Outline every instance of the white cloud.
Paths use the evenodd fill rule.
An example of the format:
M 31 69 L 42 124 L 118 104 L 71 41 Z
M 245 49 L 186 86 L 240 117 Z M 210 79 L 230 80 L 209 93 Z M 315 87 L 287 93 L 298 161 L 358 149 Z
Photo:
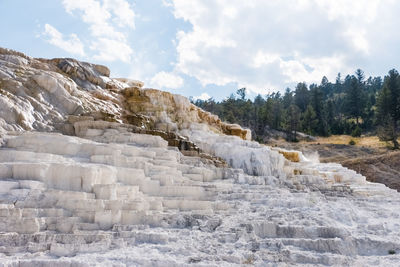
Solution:
M 87 23 L 93 25 L 106 25 L 108 20 L 111 16 L 110 12 L 102 6 L 100 2 L 95 0 L 84 0 L 86 1 L 78 0 L 63 0 L 62 3 L 67 12 L 73 15 L 74 11 L 78 10 L 83 12 L 82 16 L 82 20 Z
M 65 9 L 69 14 L 74 15 L 78 14 L 83 22 L 87 24 L 90 34 L 90 38 L 85 38 L 92 53 L 91 58 L 96 60 L 107 61 L 119 61 L 130 62 L 133 52 L 128 41 L 128 30 L 135 28 L 134 18 L 135 14 L 128 1 L 124 0 L 63 0 L 62 3 Z M 80 42 L 78 37 L 75 35 L 71 37 L 70 41 Z M 59 46 L 54 42 L 50 43 Z M 44 33 L 48 33 L 47 28 Z M 59 35 L 63 35 L 57 31 Z
M 134 11 L 132 10 L 130 5 L 127 1 L 123 0 L 104 0 L 104 7 L 109 10 L 114 13 L 113 21 L 120 27 L 128 27 L 134 29 L 135 27 L 134 21 L 135 15 Z
M 169 73 L 164 71 L 160 71 L 162 72 L 158 72 L 152 79 L 151 78 L 150 85 L 156 88 L 165 88 L 176 89 L 182 87 L 184 83 L 183 79 L 179 76 L 173 73 Z
M 259 50 L 255 55 L 253 58 L 253 63 L 252 67 L 257 68 L 261 67 L 261 66 L 270 64 L 277 61 L 280 61 L 281 59 L 278 54 L 272 54 Z
M 173 5 L 173 3 L 169 0 L 162 0 L 162 4 L 167 7 L 172 7 Z
M 378 45 L 383 46 L 384 40 L 393 43 L 386 34 L 388 25 L 396 25 L 393 20 L 399 22 L 395 14 L 399 7 L 395 0 L 372 0 L 367 2 L 360 0 L 349 1 L 345 0 L 298 0 L 264 1 L 219 0 L 211 1 L 195 0 L 191 1 L 181 0 L 172 0 L 174 16 L 191 23 L 193 27 L 187 32 L 177 32 L 177 61 L 175 71 L 197 78 L 203 86 L 209 84 L 223 85 L 235 83 L 257 93 L 265 93 L 267 89 L 281 90 L 294 83 L 304 81 L 309 83 L 319 82 L 324 75 L 333 80 L 338 72 L 352 72 L 374 58 L 378 58 Z
M 131 47 L 127 43 L 118 41 L 119 40 L 104 38 L 98 38 L 97 40 L 93 41 L 90 47 L 92 50 L 97 51 L 97 54 L 93 56 L 93 59 L 98 60 L 111 61 L 118 60 L 124 62 L 130 62 L 132 51 Z
M 135 55 L 132 60 L 131 65 L 133 66 L 130 70 L 130 74 L 129 72 L 128 76 L 134 79 L 138 79 L 144 82 L 146 86 L 151 85 L 151 79 L 154 75 L 155 72 L 156 74 L 159 70 L 159 65 L 158 67 L 157 62 L 149 60 L 147 56 L 143 53 L 135 53 Z M 140 65 L 140 68 L 136 67 Z
M 64 38 L 63 34 L 60 33 L 57 29 L 50 25 L 49 24 L 45 24 L 45 29 L 43 34 L 47 39 L 45 40 L 51 44 L 69 53 L 76 55 L 83 56 L 85 55 L 84 50 L 84 46 L 80 40 L 76 35 L 77 34 L 70 34 L 69 38 Z
M 210 95 L 204 92 L 199 96 L 195 96 L 194 99 L 195 100 L 202 100 L 204 101 L 210 99 L 211 97 Z

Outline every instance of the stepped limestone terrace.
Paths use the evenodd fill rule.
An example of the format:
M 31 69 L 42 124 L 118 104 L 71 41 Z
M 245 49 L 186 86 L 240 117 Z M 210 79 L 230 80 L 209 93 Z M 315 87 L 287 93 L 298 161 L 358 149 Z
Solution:
M 217 117 L 194 106 L 184 97 L 152 89 L 144 89 L 141 82 L 125 79 L 112 79 L 107 67 L 66 59 L 35 59 L 15 51 L 0 48 L 0 126 L 1 138 L 0 163 L 0 266 L 136 266 L 230 266 L 252 264 L 259 266 L 324 265 L 349 266 L 397 266 L 400 261 L 400 194 L 382 185 L 367 182 L 364 177 L 337 164 L 324 164 L 309 160 L 299 152 L 267 147 L 251 141 L 250 132 L 235 125 L 223 123 Z

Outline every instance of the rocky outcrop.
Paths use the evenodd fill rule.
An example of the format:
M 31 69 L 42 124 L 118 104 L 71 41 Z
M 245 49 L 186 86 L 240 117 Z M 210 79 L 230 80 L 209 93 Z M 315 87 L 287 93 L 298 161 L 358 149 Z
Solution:
M 75 83 L 75 81 L 62 72 L 57 66 L 44 60 L 31 58 L 10 50 L 2 49 L 0 52 L 0 103 L 0 115 L 1 119 L 0 124 L 0 131 L 19 131 L 28 130 L 51 131 L 63 131 L 67 115 L 78 115 L 88 113 L 102 112 L 108 114 L 113 114 L 117 117 L 120 117 L 121 111 L 121 107 L 116 104 L 112 101 L 105 101 L 94 94 L 83 89 Z M 112 98 L 117 98 L 117 95 L 110 92 L 102 92 Z
M 107 86 L 110 87 L 112 86 L 111 79 L 109 79 L 110 74 L 110 70 L 106 67 L 101 65 L 92 64 L 84 62 L 80 62 L 76 60 L 72 59 L 66 59 L 63 58 L 59 59 L 53 59 L 49 62 L 56 65 L 59 69 L 70 77 L 81 87 L 87 90 L 95 90 L 100 88 L 104 90 Z
M 202 123 L 214 131 L 231 135 L 235 135 L 247 140 L 251 139 L 250 131 L 243 129 L 237 125 L 225 124 L 216 116 L 202 110 L 193 105 L 184 97 L 153 89 L 143 89 L 143 83 L 135 80 L 120 78 L 110 78 L 110 71 L 107 67 L 66 58 L 50 59 L 36 59 L 26 56 L 21 53 L 6 49 L 0 49 L 0 100 L 2 104 L 0 112 L 4 121 L 0 121 L 0 129 L 7 130 L 29 130 L 70 132 L 65 124 L 68 115 L 92 116 L 97 120 L 102 120 L 135 125 L 150 130 L 163 131 L 167 135 L 190 126 L 191 123 Z
M 180 152 L 187 156 L 191 156 L 200 157 L 204 163 L 213 164 L 218 167 L 227 167 L 226 163 L 223 159 L 203 152 L 192 142 L 188 138 L 172 132 L 166 132 L 158 130 L 149 130 L 145 128 L 127 124 L 123 124 L 101 120 L 96 120 L 90 116 L 69 116 L 68 121 L 70 124 L 72 135 L 76 135 L 83 138 L 90 138 L 92 139 L 102 135 L 113 128 L 114 140 L 119 137 L 121 132 L 125 134 L 132 133 L 144 135 L 150 135 L 160 137 L 166 141 L 169 146 L 178 148 Z M 157 144 L 157 139 L 148 139 Z M 128 140 L 122 137 L 123 142 L 128 142 Z M 94 140 L 101 141 L 98 138 Z
M 188 99 L 182 96 L 169 93 L 154 89 L 142 89 L 138 87 L 128 87 L 123 90 L 127 107 L 127 110 L 131 111 L 134 114 L 143 114 L 149 116 L 154 123 L 154 128 L 164 131 L 175 131 L 189 128 L 192 123 L 199 123 L 208 126 L 210 130 L 224 134 L 237 136 L 245 140 L 251 140 L 251 131 L 247 129 L 242 129 L 239 125 L 223 123 L 217 116 L 205 111 L 190 103 Z
M 194 123 L 199 123 L 216 132 L 238 136 L 243 139 L 251 139 L 250 132 L 237 125 L 226 124 L 220 121 L 218 117 L 202 110 L 193 105 L 184 97 L 152 89 L 142 89 L 143 83 L 135 80 L 122 78 L 111 79 L 108 67 L 79 61 L 72 59 L 34 59 L 12 50 L 0 49 L 0 56 L 0 120 L 0 131 L 22 131 L 26 130 L 57 131 L 67 134 L 80 136 L 79 130 L 76 131 L 75 121 L 100 121 L 117 123 L 113 126 L 127 128 L 136 133 L 155 135 L 164 138 L 170 146 L 175 146 L 188 155 L 200 156 L 205 159 L 210 159 L 219 166 L 226 166 L 225 162 L 221 159 L 202 152 L 197 146 L 178 132 Z M 101 122 L 97 125 L 105 125 Z

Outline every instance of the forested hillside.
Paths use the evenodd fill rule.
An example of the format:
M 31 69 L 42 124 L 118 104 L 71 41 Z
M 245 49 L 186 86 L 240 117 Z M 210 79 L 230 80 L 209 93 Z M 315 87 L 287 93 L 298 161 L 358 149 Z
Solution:
M 354 136 L 359 136 L 364 133 L 379 134 L 382 140 L 392 141 L 397 139 L 398 126 L 397 125 L 400 118 L 400 79 L 397 71 L 392 69 L 384 79 L 377 77 L 370 77 L 366 78 L 363 71 L 359 69 L 352 75 L 348 75 L 342 79 L 340 72 L 333 83 L 324 76 L 320 84 L 314 84 L 298 83 L 294 89 L 287 88 L 284 94 L 278 92 L 267 95 L 258 95 L 252 100 L 246 97 L 246 88 L 242 88 L 236 91 L 236 95 L 232 94 L 221 102 L 217 102 L 213 99 L 192 101 L 198 106 L 219 116 L 223 120 L 250 128 L 255 139 L 260 141 L 264 137 L 268 128 L 286 132 L 286 138 L 290 141 L 296 141 L 298 131 L 311 135 L 322 136 L 328 136 L 332 134 L 350 134 Z

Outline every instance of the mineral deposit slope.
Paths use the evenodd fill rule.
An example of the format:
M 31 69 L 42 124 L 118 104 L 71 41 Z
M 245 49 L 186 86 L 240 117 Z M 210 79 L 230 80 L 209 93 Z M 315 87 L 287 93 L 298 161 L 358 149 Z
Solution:
M 144 89 L 141 82 L 125 79 L 111 79 L 107 67 L 66 59 L 33 59 L 15 51 L 0 49 L 0 125 L 1 135 L 0 164 L 0 266 L 231 266 L 249 264 L 260 266 L 326 265 L 333 266 L 397 266 L 400 261 L 400 194 L 380 184 L 368 183 L 363 176 L 340 165 L 310 161 L 299 152 L 267 147 L 251 141 L 249 131 L 220 121 L 217 117 L 192 105 L 183 97 L 152 89 Z

